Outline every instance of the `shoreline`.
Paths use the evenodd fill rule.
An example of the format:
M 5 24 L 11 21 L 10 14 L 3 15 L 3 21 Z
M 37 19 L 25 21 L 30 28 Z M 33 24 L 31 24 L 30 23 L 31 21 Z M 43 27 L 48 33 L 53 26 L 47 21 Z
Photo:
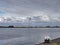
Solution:
M 0 27 L 1 28 L 60 28 L 60 27 Z
M 35 44 L 38 45 L 60 45 L 60 38 L 58 38 L 51 40 L 50 43 L 45 43 L 43 42 L 39 44 Z

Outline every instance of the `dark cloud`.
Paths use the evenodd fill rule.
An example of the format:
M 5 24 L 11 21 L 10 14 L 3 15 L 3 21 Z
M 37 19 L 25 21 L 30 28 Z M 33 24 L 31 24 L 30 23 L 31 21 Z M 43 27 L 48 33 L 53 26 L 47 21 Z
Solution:
M 0 10 L 4 10 L 8 12 L 9 13 L 13 13 L 21 15 L 31 15 L 32 13 L 41 11 L 51 14 L 51 15 L 57 13 L 55 14 L 60 14 L 60 0 L 0 0 L 0 5 L 1 3 Z

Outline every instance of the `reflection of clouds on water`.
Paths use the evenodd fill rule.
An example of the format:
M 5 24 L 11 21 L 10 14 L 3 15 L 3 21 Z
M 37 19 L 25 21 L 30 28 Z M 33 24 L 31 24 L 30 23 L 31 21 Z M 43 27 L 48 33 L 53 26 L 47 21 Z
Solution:
M 0 41 L 0 45 L 4 45 L 3 41 Z
M 14 28 L 16 29 L 12 28 L 10 29 L 4 28 L 6 29 L 1 28 L 0 31 L 0 45 L 29 45 L 36 44 L 40 43 L 44 41 L 45 36 L 48 36 L 52 38 L 50 39 L 54 39 L 60 37 L 60 29 L 58 28 L 59 29 L 55 29 L 53 28 L 54 29 L 45 28 L 41 29 L 43 28 L 16 28 L 18 29 Z
M 0 43 L 0 45 L 16 45 L 20 44 L 18 45 L 22 44 L 33 43 L 30 39 L 29 37 L 18 37 L 20 38 L 15 38 L 3 40 L 0 41 L 1 42 L 3 43 Z

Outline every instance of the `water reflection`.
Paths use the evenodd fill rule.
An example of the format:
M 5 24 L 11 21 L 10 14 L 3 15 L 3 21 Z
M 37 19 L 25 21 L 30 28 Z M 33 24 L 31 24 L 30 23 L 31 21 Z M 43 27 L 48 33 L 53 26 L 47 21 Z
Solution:
M 47 36 L 47 35 L 51 37 L 51 39 L 54 39 L 60 37 L 60 28 L 0 28 L 0 44 L 3 45 L 32 45 L 43 42 L 45 36 Z

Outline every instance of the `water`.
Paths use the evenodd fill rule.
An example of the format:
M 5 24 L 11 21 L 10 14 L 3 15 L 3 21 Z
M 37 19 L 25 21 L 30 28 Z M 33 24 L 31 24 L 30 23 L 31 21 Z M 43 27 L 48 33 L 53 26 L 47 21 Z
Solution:
M 50 36 L 52 40 L 53 39 L 58 38 L 60 37 L 60 28 L 0 28 L 0 45 L 33 45 L 43 42 L 45 36 Z

